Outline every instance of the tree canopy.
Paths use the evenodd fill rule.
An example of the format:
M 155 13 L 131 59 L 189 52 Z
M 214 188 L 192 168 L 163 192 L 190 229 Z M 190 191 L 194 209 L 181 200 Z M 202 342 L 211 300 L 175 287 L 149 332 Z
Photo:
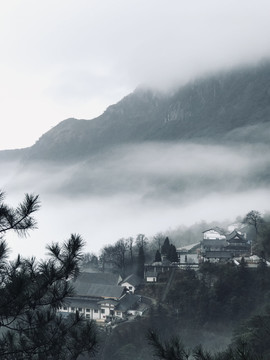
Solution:
M 95 351 L 97 344 L 97 335 L 94 323 L 83 319 L 77 312 L 65 318 L 56 310 L 65 303 L 65 299 L 73 294 L 73 289 L 70 280 L 79 274 L 79 263 L 82 257 L 82 249 L 85 243 L 79 235 L 73 234 L 61 245 L 54 243 L 47 246 L 48 254 L 48 260 L 38 261 L 34 258 L 22 258 L 19 254 L 16 260 L 8 263 L 8 246 L 4 238 L 7 231 L 14 231 L 20 235 L 27 235 L 28 231 L 36 227 L 36 222 L 33 215 L 40 207 L 39 196 L 25 194 L 24 200 L 15 208 L 10 207 L 4 203 L 4 193 L 0 192 L 0 231 L 1 235 L 0 248 L 0 276 L 1 280 L 0 295 L 0 359 L 53 359 L 57 360 L 68 359 L 77 359 L 79 355 L 86 352 L 90 354 Z

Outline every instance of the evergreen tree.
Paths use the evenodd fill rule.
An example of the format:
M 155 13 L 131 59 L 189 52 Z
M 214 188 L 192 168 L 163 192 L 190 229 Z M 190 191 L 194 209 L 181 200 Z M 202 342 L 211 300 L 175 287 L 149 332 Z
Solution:
M 168 237 L 166 237 L 163 244 L 161 248 L 161 254 L 167 256 L 168 256 L 170 249 L 170 242 Z
M 144 269 L 145 257 L 144 250 L 143 246 L 140 246 L 139 249 L 138 255 L 137 270 L 137 274 L 139 277 L 144 278 Z
M 11 208 L 4 203 L 4 194 L 0 192 L 0 232 L 2 237 L 0 243 L 0 277 L 1 281 L 0 294 L 0 329 L 1 333 L 0 344 L 0 358 L 5 360 L 22 359 L 30 359 L 37 360 L 41 359 L 70 360 L 75 360 L 82 354 L 86 352 L 90 354 L 95 350 L 97 343 L 97 337 L 94 322 L 86 321 L 77 313 L 64 319 L 56 310 L 65 303 L 65 298 L 72 295 L 73 291 L 70 280 L 79 274 L 79 262 L 82 257 L 82 248 L 84 243 L 79 235 L 73 235 L 61 246 L 55 243 L 47 247 L 50 256 L 48 260 L 37 262 L 35 258 L 25 259 L 19 255 L 14 262 L 7 262 L 8 247 L 4 237 L 7 231 L 14 231 L 20 235 L 25 235 L 37 225 L 33 215 L 39 208 L 39 201 L 38 196 L 26 195 L 24 201 L 15 208 Z
M 176 251 L 176 247 L 172 244 L 170 244 L 169 252 L 168 253 L 167 257 L 169 261 L 174 262 L 178 262 L 178 256 Z
M 162 341 L 158 335 L 156 331 L 150 330 L 149 329 L 147 336 L 148 341 L 149 343 L 152 347 L 154 356 L 158 358 L 158 359 L 171 360 L 185 360 L 189 359 L 190 351 L 186 349 L 180 339 L 176 337 L 172 337 L 169 341 L 165 342 Z
M 157 262 L 161 262 L 161 255 L 159 250 L 157 250 L 155 256 L 155 260 L 153 261 Z
M 270 259 L 270 221 L 269 216 L 264 218 L 263 227 L 261 227 L 260 232 L 258 238 L 258 253 L 262 258 L 266 259 Z

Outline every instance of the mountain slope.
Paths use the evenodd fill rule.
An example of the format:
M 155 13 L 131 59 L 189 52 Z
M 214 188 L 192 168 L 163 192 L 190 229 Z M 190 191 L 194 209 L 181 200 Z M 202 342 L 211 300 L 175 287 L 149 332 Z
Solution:
M 101 116 L 90 121 L 84 120 L 68 119 L 62 122 L 42 136 L 36 143 L 24 153 L 24 157 L 28 159 L 69 160 L 83 158 L 109 148 L 115 145 L 138 143 L 149 141 L 181 141 L 188 140 L 205 142 L 238 141 L 266 141 L 264 134 L 270 132 L 270 62 L 256 66 L 233 71 L 199 79 L 184 86 L 172 94 L 167 95 L 155 93 L 149 90 L 139 89 L 127 96 L 118 103 L 109 107 Z

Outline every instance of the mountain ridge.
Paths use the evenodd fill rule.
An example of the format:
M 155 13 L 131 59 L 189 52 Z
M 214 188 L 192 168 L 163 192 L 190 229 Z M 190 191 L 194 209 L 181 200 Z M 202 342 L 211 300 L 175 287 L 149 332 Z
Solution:
M 245 142 L 252 141 L 266 142 L 267 138 L 263 134 L 270 134 L 270 61 L 259 65 L 216 74 L 211 76 L 195 80 L 181 87 L 172 94 L 163 94 L 147 89 L 138 89 L 125 97 L 116 104 L 109 106 L 102 115 L 91 120 L 70 118 L 62 121 L 53 128 L 41 136 L 34 145 L 28 148 L 14 151 L 9 153 L 9 157 L 21 156 L 24 161 L 39 160 L 70 161 L 89 156 L 112 147 L 124 144 L 132 144 L 148 142 L 181 142 L 185 141 L 206 142 L 224 142 L 241 140 Z M 6 158 L 8 153 L 0 152 L 0 158 Z

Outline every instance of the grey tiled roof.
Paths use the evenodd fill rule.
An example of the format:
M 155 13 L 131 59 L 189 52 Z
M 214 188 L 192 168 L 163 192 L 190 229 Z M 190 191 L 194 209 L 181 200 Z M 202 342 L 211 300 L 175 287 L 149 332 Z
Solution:
M 250 245 L 246 243 L 240 243 L 236 245 L 232 244 L 228 245 L 226 248 L 226 250 L 237 250 L 239 251 L 250 250 Z
M 103 304 L 107 304 L 116 306 L 118 304 L 118 300 L 104 299 L 102 300 L 97 301 L 97 304 L 101 305 Z
M 138 302 L 139 302 L 140 296 L 132 294 L 126 294 L 120 301 L 116 308 L 117 310 L 124 311 L 124 312 L 135 307 Z
M 175 250 L 178 252 L 186 252 L 184 251 L 188 252 L 194 249 L 195 249 L 200 246 L 200 242 L 198 242 L 196 243 L 191 244 L 184 246 L 180 247 Z
M 91 297 L 112 298 L 117 298 L 117 299 L 121 297 L 124 291 L 123 287 L 119 286 L 111 285 L 95 284 L 91 283 L 87 283 L 76 281 L 74 285 L 75 293 L 76 295 L 83 296 Z
M 108 273 L 99 272 L 95 273 L 82 272 L 78 277 L 75 282 L 94 284 L 113 285 L 118 285 L 121 279 L 121 278 L 118 274 Z
M 78 308 L 84 308 L 99 309 L 98 304 L 96 300 L 88 299 L 83 299 L 75 297 L 71 297 L 66 299 L 65 304 L 68 306 Z
M 223 247 L 227 245 L 227 241 L 224 239 L 218 240 L 220 239 L 205 239 L 203 240 L 202 241 L 202 246 L 211 246 L 218 247 L 216 246 Z
M 146 271 L 145 276 L 146 277 L 157 277 L 158 274 L 157 271 Z
M 206 251 L 205 256 L 207 258 L 224 258 L 228 259 L 233 257 L 232 256 L 231 252 L 225 251 Z
M 233 232 L 227 235 L 226 236 L 227 241 L 229 242 L 233 240 L 233 242 L 247 242 L 247 241 L 244 237 L 243 235 L 238 232 L 234 230 Z
M 137 286 L 141 284 L 142 282 L 141 278 L 134 274 L 132 274 L 130 275 L 122 281 L 122 283 L 126 283 L 126 282 L 134 286 Z
M 224 230 L 217 226 L 212 228 L 211 228 L 204 231 L 201 233 L 205 233 L 209 231 L 213 230 L 217 232 L 221 235 L 225 235 L 225 234 Z

